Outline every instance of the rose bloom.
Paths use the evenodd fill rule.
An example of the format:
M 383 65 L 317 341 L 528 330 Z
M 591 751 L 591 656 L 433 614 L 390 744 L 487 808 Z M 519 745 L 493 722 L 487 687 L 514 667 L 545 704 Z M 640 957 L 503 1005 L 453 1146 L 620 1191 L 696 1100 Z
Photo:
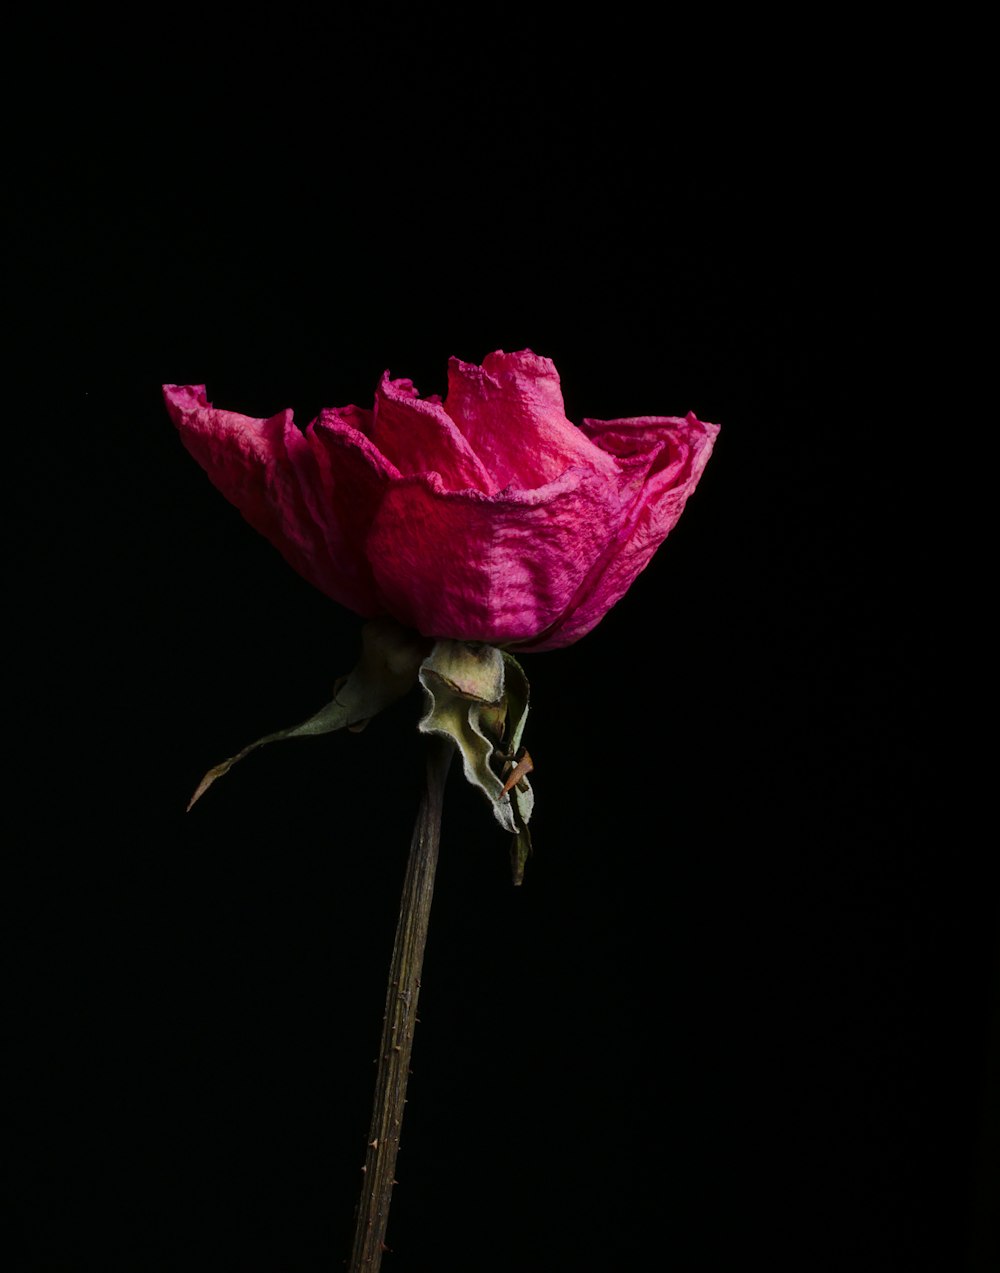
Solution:
M 489 354 L 481 367 L 450 359 L 447 397 L 421 398 L 410 380 L 381 377 L 372 411 L 352 406 L 323 410 L 303 433 L 294 423 L 291 409 L 261 420 L 211 407 L 204 386 L 163 386 L 167 408 L 187 448 L 222 492 L 304 577 L 330 597 L 366 618 L 387 615 L 431 638 L 449 638 L 538 651 L 569 645 L 591 630 L 625 592 L 676 523 L 709 458 L 719 428 L 694 417 L 643 417 L 572 424 L 565 417 L 559 378 L 552 361 L 527 351 Z

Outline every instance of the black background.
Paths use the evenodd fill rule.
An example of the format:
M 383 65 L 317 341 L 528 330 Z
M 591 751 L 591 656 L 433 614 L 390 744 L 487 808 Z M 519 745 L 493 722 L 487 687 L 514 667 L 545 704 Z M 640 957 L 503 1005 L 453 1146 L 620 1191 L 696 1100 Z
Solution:
M 975 1201 L 984 1117 L 995 907 L 963 832 L 944 832 L 934 594 L 942 585 L 936 533 L 921 509 L 936 430 L 903 399 L 914 268 L 901 230 L 920 203 L 914 136 L 886 99 L 853 120 L 834 84 L 754 54 L 737 82 L 715 74 L 711 48 L 629 24 L 568 32 L 519 19 L 482 33 L 434 11 L 278 31 L 245 17 L 221 39 L 165 37 L 84 62 L 74 107 L 31 104 L 40 133 L 15 196 L 26 226 L 17 245 L 29 281 L 19 331 L 36 363 L 29 447 L 16 472 L 18 636 L 13 925 L 10 1237 L 23 1249 L 15 1268 L 283 1273 L 340 1267 L 348 1252 L 396 906 L 421 779 L 416 695 L 356 735 L 282 744 L 249 759 L 185 816 L 184 803 L 204 769 L 258 735 L 310 715 L 356 658 L 359 622 L 308 587 L 215 491 L 179 443 L 160 402 L 160 383 L 205 383 L 214 404 L 262 417 L 290 405 L 303 425 L 324 405 L 369 404 L 382 369 L 443 393 L 447 359 L 529 347 L 557 363 L 570 419 L 694 412 L 723 426 L 715 454 L 680 524 L 626 597 L 578 646 L 524 659 L 532 683 L 536 850 L 521 890 L 511 888 L 504 837 L 474 793 L 451 775 L 387 1270 L 730 1270 L 754 1254 L 775 1270 L 958 1268 L 975 1239 L 984 1252 L 988 1206 Z M 873 84 L 879 68 L 855 54 L 844 82 Z

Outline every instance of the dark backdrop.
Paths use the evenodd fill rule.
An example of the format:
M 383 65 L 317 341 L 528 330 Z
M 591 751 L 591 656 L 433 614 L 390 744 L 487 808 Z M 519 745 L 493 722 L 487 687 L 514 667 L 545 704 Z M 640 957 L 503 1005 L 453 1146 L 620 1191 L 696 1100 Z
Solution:
M 972 1234 L 985 1085 L 993 907 L 960 836 L 935 830 L 944 803 L 932 722 L 941 700 L 927 596 L 937 548 L 913 496 L 934 440 L 928 423 L 903 409 L 901 347 L 912 274 L 897 231 L 915 186 L 909 135 L 891 131 L 891 112 L 852 120 L 810 76 L 755 59 L 733 85 L 702 46 L 656 42 L 644 29 L 467 31 L 438 17 L 275 32 L 246 21 L 218 42 L 175 36 L 87 63 L 75 105 L 35 106 L 42 132 L 16 196 L 26 221 L 18 251 L 29 281 L 19 328 L 37 361 L 28 453 L 13 475 L 24 652 L 13 693 L 22 741 L 15 765 L 13 1049 L 11 1228 L 24 1268 L 263 1273 L 338 1268 L 349 1248 L 394 918 L 421 772 L 415 695 L 359 734 L 288 743 L 253 756 L 185 816 L 184 803 L 203 770 L 258 735 L 312 713 L 356 656 L 359 623 L 304 583 L 213 489 L 168 424 L 158 385 L 204 381 L 214 403 L 257 416 L 292 406 L 303 425 L 324 405 L 368 404 L 383 368 L 442 393 L 447 359 L 529 347 L 557 362 L 570 418 L 695 413 L 723 425 L 715 455 L 679 526 L 623 601 L 576 647 L 531 657 L 536 852 L 520 891 L 510 886 L 505 839 L 478 798 L 451 775 L 387 1270 L 730 1270 L 755 1253 L 774 1271 L 957 1268 Z

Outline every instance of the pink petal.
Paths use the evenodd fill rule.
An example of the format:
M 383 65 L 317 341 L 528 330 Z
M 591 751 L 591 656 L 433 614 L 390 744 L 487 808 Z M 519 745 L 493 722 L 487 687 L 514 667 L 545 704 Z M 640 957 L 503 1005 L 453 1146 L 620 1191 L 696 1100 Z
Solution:
M 554 623 L 582 587 L 593 561 L 594 545 L 609 541 L 621 518 L 617 488 L 590 470 L 575 468 L 539 490 L 506 492 L 491 499 L 474 492 L 447 492 L 434 476 L 403 478 L 389 487 L 372 527 L 367 547 L 385 609 L 397 620 L 429 636 L 507 644 L 531 639 Z
M 365 617 L 386 613 L 426 635 L 550 650 L 572 643 L 591 629 L 628 588 L 678 519 L 711 451 L 718 428 L 693 417 L 588 421 L 578 430 L 565 419 L 558 377 L 551 362 L 524 351 L 489 355 L 480 369 L 452 359 L 447 412 L 436 398 L 421 401 L 411 381 L 382 378 L 373 414 L 353 406 L 323 411 L 303 435 L 287 410 L 265 421 L 211 408 L 203 386 L 164 386 L 166 404 L 187 446 L 220 489 L 310 583 Z
M 325 528 L 331 555 L 339 569 L 338 592 L 325 588 L 327 594 L 366 618 L 384 614 L 367 554 L 367 535 L 388 484 L 400 478 L 399 471 L 352 422 L 361 417 L 371 418 L 371 412 L 360 412 L 358 408 L 324 409 L 305 432 L 309 453 L 308 462 L 303 465 L 303 488 L 312 511 Z
M 165 403 L 185 445 L 224 496 L 235 505 L 254 528 L 266 537 L 298 572 L 326 594 L 366 617 L 378 613 L 370 567 L 345 532 L 344 518 L 323 507 L 316 476 L 317 463 L 312 446 L 293 423 L 293 413 L 287 409 L 264 421 L 211 407 L 204 386 L 163 386 Z M 372 444 L 359 434 L 358 453 Z
M 624 493 L 631 491 L 631 503 L 626 506 L 620 528 L 597 559 L 563 614 L 551 629 L 525 644 L 525 649 L 536 651 L 568 646 L 590 631 L 624 594 L 680 518 L 686 502 L 699 479 L 711 453 L 719 426 L 699 421 L 692 413 L 685 418 L 647 417 L 609 421 L 584 420 L 584 429 L 597 445 L 620 457 Z
M 486 357 L 481 367 L 452 358 L 449 364 L 449 381 L 445 407 L 492 478 L 496 491 L 511 486 L 524 490 L 534 489 L 553 481 L 568 469 L 583 466 L 615 480 L 615 464 L 584 433 L 566 419 L 558 374 L 552 362 L 527 350 L 510 354 L 499 351 Z
M 391 380 L 386 371 L 377 389 L 374 422 L 370 436 L 377 447 L 406 475 L 438 473 L 445 489 L 452 491 L 471 489 L 490 494 L 497 488 L 471 447 L 439 401 L 420 399 L 410 380 Z

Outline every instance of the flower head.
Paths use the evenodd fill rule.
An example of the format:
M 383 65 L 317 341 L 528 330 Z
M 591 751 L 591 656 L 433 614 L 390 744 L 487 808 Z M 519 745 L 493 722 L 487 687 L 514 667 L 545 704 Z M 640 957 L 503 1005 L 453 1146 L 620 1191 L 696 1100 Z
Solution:
M 579 428 L 566 420 L 558 375 L 551 361 L 527 351 L 490 354 L 481 367 L 450 359 L 447 398 L 421 398 L 410 380 L 381 377 L 372 411 L 352 406 L 324 410 L 302 433 L 288 409 L 263 421 L 212 407 L 203 386 L 164 386 L 165 403 L 187 446 L 216 486 L 301 574 L 327 595 L 366 618 L 387 615 L 426 636 L 542 650 L 567 646 L 591 630 L 626 591 L 677 521 L 711 453 L 718 427 L 688 416 L 583 421 Z

